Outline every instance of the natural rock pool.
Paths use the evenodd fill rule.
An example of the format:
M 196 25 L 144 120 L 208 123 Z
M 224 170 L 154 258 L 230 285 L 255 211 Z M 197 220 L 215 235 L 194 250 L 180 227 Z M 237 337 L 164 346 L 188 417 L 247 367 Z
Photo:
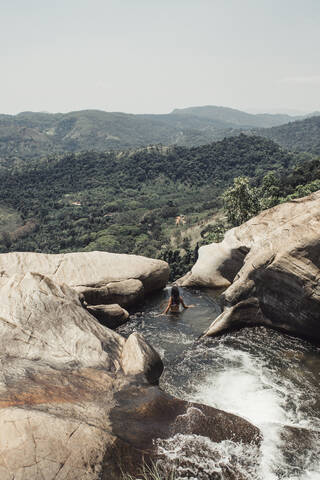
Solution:
M 169 288 L 147 299 L 142 312 L 135 313 L 129 322 L 116 330 L 125 336 L 135 331 L 142 333 L 162 356 L 165 367 L 160 383 L 162 389 L 182 399 L 206 404 L 241 416 L 260 428 L 263 438 L 261 453 L 254 447 L 248 447 L 236 442 L 215 443 L 206 438 L 193 435 L 181 435 L 157 442 L 158 450 L 168 462 L 176 466 L 179 479 L 201 480 L 239 478 L 251 480 L 320 480 L 320 348 L 302 340 L 262 327 L 247 328 L 225 334 L 219 338 L 207 338 L 199 342 L 198 338 L 220 312 L 216 294 L 212 292 L 202 292 L 195 290 L 182 290 L 185 303 L 197 305 L 177 315 L 158 315 L 163 311 L 169 297 Z

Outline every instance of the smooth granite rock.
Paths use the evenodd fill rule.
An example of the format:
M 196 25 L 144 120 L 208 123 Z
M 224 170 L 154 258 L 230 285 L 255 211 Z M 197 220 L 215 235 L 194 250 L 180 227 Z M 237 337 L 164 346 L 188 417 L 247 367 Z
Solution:
M 81 252 L 61 254 L 48 254 L 24 252 L 14 252 L 0 255 L 0 275 L 9 277 L 16 273 L 23 274 L 30 272 L 39 273 L 51 278 L 58 284 L 66 284 L 83 294 L 88 304 L 118 303 L 122 306 L 127 306 L 135 303 L 143 298 L 143 295 L 162 288 L 166 285 L 169 277 L 169 268 L 167 262 L 134 255 L 118 254 L 103 252 Z
M 226 330 L 244 325 L 252 325 L 261 324 L 275 328 L 320 342 L 320 190 L 309 196 L 279 205 L 263 212 L 242 225 L 227 232 L 223 241 L 219 244 L 212 244 L 201 249 L 199 259 L 188 276 L 180 280 L 181 285 L 204 285 L 214 287 L 228 287 L 222 296 L 224 311 L 210 326 L 205 335 L 216 335 Z
M 158 353 L 146 342 L 141 334 L 136 333 L 132 333 L 127 340 L 122 350 L 121 361 L 122 368 L 126 375 L 140 375 L 142 372 L 150 384 L 156 384 L 158 381 L 163 371 L 163 363 Z

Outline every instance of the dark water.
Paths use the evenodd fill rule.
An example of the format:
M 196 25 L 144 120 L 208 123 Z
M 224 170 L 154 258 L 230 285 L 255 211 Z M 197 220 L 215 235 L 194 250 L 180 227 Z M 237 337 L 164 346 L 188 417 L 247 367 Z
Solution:
M 244 417 L 259 427 L 263 435 L 263 441 L 261 453 L 255 447 L 229 441 L 217 444 L 203 437 L 188 435 L 178 435 L 167 440 L 158 441 L 158 450 L 173 464 L 177 465 L 179 479 L 227 479 L 225 471 L 233 472 L 232 478 L 242 478 L 253 480 L 320 480 L 320 349 L 306 342 L 262 327 L 248 328 L 227 334 L 219 338 L 198 341 L 199 336 L 219 313 L 220 309 L 214 293 L 202 293 L 198 291 L 182 291 L 185 302 L 196 306 L 177 315 L 164 316 L 159 314 L 165 307 L 168 297 L 168 288 L 150 299 L 143 307 L 143 312 L 134 315 L 129 323 L 118 329 L 119 333 L 127 335 L 134 331 L 140 332 L 157 349 L 164 361 L 165 370 L 161 380 L 161 387 L 177 397 L 210 405 Z

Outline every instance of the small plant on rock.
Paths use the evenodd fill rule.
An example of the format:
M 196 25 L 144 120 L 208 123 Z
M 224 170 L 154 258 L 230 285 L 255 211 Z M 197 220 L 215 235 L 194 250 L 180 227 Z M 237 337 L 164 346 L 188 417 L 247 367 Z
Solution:
M 123 472 L 122 475 L 121 480 L 176 480 L 176 475 L 174 469 L 164 471 L 160 466 L 153 462 L 149 465 L 144 462 L 142 466 L 138 475 L 133 475 Z

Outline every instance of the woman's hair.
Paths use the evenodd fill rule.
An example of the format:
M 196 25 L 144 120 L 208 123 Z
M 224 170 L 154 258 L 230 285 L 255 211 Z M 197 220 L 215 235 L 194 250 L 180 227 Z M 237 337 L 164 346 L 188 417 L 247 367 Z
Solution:
M 180 289 L 176 286 L 173 286 L 171 290 L 171 296 L 174 300 L 178 300 L 180 295 L 179 290 Z

